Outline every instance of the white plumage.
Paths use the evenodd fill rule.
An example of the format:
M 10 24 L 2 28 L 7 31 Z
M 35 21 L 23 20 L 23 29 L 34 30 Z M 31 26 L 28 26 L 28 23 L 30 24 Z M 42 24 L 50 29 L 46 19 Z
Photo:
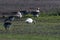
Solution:
M 33 21 L 33 19 L 31 18 L 27 18 L 25 22 L 28 23 L 32 23 Z
M 18 11 L 17 14 L 17 16 L 21 18 L 22 17 L 22 13 Z

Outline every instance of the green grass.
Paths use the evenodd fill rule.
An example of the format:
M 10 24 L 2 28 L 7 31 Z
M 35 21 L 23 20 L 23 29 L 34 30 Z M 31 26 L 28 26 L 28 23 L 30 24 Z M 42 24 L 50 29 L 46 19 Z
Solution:
M 27 34 L 25 35 L 13 34 L 2 34 L 4 35 L 0 35 L 0 39 L 3 40 L 60 40 L 60 37 L 58 35 L 56 36 L 44 35 L 31 35 Z
M 4 22 L 0 21 L 0 40 L 60 40 L 60 16 L 49 16 L 47 17 L 46 15 L 45 17 L 41 17 L 35 18 L 33 19 L 36 19 L 36 24 L 32 23 L 33 24 L 28 24 L 23 21 L 13 21 L 13 22 L 9 30 L 10 31 L 5 32 L 7 31 L 4 30 L 3 23 Z M 22 20 L 23 20 L 23 19 L 22 18 Z

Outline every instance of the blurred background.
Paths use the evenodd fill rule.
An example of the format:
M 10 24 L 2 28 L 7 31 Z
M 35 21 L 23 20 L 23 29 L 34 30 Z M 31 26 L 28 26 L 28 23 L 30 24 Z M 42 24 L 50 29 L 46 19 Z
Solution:
M 29 9 L 27 8 L 33 8 L 40 7 L 40 10 L 43 11 L 51 11 L 53 8 L 53 10 L 58 9 L 60 9 L 60 0 L 0 0 L 0 12 L 12 11 L 16 11 L 18 8 L 27 9 L 25 8 Z

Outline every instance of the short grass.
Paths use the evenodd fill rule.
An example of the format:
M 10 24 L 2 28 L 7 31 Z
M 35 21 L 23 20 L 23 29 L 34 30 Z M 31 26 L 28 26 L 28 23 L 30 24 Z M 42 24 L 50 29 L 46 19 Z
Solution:
M 0 23 L 0 40 L 60 40 L 60 16 L 48 16 L 46 17 L 47 16 L 43 17 L 34 18 L 36 21 L 35 25 L 34 23 L 30 24 L 28 24 L 23 21 L 18 21 L 20 20 L 16 21 L 16 20 L 12 22 L 12 24 L 9 30 L 10 31 L 5 31 L 3 26 L 3 22 L 1 20 Z M 22 18 L 22 20 L 23 20 L 23 19 Z M 24 20 L 25 20 L 25 19 L 24 18 Z
M 34 35 L 28 34 L 24 35 L 18 34 L 0 34 L 0 40 L 60 40 L 60 36 L 56 35 L 58 36 L 54 35 L 56 36 L 44 35 Z

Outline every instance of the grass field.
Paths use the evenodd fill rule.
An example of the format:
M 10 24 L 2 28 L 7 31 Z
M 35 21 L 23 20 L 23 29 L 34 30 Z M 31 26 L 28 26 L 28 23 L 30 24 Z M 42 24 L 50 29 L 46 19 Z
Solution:
M 35 23 L 29 24 L 28 24 L 23 21 L 16 21 L 16 20 L 12 22 L 12 24 L 9 30 L 10 31 L 5 31 L 3 25 L 3 21 L 0 20 L 0 40 L 60 40 L 60 16 L 47 16 L 43 17 L 35 18 L 36 19 L 36 23 L 34 24 Z M 22 20 L 23 20 L 23 19 L 22 18 Z

